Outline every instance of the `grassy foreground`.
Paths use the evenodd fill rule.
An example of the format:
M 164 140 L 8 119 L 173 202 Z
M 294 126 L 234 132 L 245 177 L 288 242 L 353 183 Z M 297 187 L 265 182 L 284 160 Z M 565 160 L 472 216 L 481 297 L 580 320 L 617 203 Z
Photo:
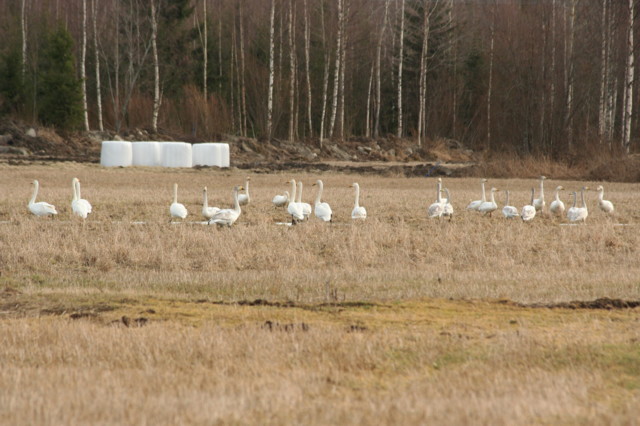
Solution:
M 237 171 L 124 169 L 106 170 L 93 165 L 0 166 L 0 399 L 0 424 L 138 424 L 215 423 L 396 424 L 400 423 L 495 424 L 634 424 L 640 416 L 640 309 L 572 309 L 531 306 L 608 297 L 634 301 L 640 299 L 639 185 L 608 184 L 606 196 L 616 204 L 616 218 L 607 218 L 594 208 L 595 193 L 589 193 L 590 218 L 586 226 L 567 226 L 547 217 L 529 224 L 482 217 L 462 211 L 469 200 L 480 198 L 476 179 L 445 179 L 458 214 L 452 222 L 426 220 L 425 210 L 435 196 L 435 180 L 327 174 L 252 174 L 252 202 L 233 229 L 220 230 L 196 224 L 168 225 L 172 182 L 180 183 L 180 199 L 190 211 L 189 221 L 198 221 L 202 187 L 208 185 L 211 205 L 230 205 L 230 186 L 242 183 L 244 175 Z M 325 198 L 336 212 L 336 223 L 329 226 L 314 221 L 292 228 L 274 224 L 287 216 L 270 205 L 270 198 L 288 188 L 284 182 L 292 177 L 304 180 L 306 202 L 315 194 L 309 186 L 319 175 L 325 182 Z M 32 218 L 26 211 L 30 179 L 41 180 L 40 199 L 56 204 L 61 214 L 53 220 Z M 72 176 L 83 181 L 83 196 L 93 203 L 95 212 L 84 225 L 69 215 Z M 364 223 L 350 224 L 352 190 L 346 186 L 359 180 L 370 218 Z M 512 205 L 523 206 L 532 181 L 502 180 L 490 184 L 512 191 Z M 580 182 L 561 182 L 567 189 L 582 186 Z

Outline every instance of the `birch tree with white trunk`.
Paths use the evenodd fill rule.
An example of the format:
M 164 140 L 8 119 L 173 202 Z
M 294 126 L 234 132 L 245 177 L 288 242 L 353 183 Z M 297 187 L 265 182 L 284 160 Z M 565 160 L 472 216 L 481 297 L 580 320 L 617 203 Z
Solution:
M 272 137 L 273 115 L 273 103 L 274 81 L 275 50 L 274 45 L 275 23 L 275 0 L 271 0 L 270 22 L 269 45 L 269 72 L 267 104 L 267 137 L 269 141 Z
M 98 128 L 100 131 L 104 131 L 103 120 L 102 103 L 101 88 L 100 57 L 97 26 L 98 4 L 98 0 L 93 0 L 92 5 L 93 43 L 95 58 L 95 68 L 96 90 L 97 117 L 98 121 Z
M 404 53 L 404 43 L 405 21 L 405 0 L 401 0 L 400 19 L 399 51 L 398 58 L 398 85 L 397 100 L 398 120 L 397 137 L 400 138 L 403 136 L 403 101 L 402 97 L 403 87 L 403 75 Z
M 630 154 L 631 136 L 631 129 L 633 109 L 633 90 L 635 69 L 634 44 L 635 10 L 635 0 L 628 0 L 628 12 L 629 20 L 627 30 L 627 57 L 625 69 L 624 91 L 623 100 L 622 133 L 622 147 L 627 154 Z
M 151 25 L 152 29 L 151 38 L 152 53 L 153 57 L 154 77 L 154 96 L 152 116 L 152 131 L 157 132 L 158 119 L 161 102 L 160 83 L 160 78 L 159 61 L 157 45 L 157 36 L 158 26 L 155 0 L 150 0 L 151 10 Z
M 87 33 L 87 6 L 86 4 L 87 0 L 82 0 L 82 32 L 81 55 L 80 67 L 81 79 L 82 104 L 83 112 L 83 122 L 85 131 L 89 131 L 88 107 L 86 81 L 87 81 L 86 68 Z

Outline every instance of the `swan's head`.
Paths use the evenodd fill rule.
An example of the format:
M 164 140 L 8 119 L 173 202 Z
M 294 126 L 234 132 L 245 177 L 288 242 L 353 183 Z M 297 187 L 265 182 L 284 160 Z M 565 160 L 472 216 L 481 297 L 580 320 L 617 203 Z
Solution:
M 204 192 L 207 192 L 207 188 L 206 185 L 203 189 Z
M 357 183 L 353 183 L 348 187 L 359 188 L 359 184 Z
M 564 187 L 562 186 L 557 186 L 556 189 L 556 191 L 564 190 Z
M 588 190 L 591 189 L 587 186 L 584 186 L 580 189 L 584 191 L 586 190 Z
M 492 187 L 491 190 L 491 192 L 497 192 L 500 190 L 494 187 Z
M 598 191 L 603 191 L 604 189 L 602 185 L 600 185 L 595 189 Z
M 437 182 L 441 183 L 442 181 L 442 180 L 439 176 L 437 179 Z
M 484 178 L 480 181 L 483 183 L 485 183 L 489 181 L 485 178 Z
M 546 176 L 542 175 L 544 176 L 540 176 L 540 180 L 546 180 Z
M 79 182 L 79 179 L 76 177 L 75 176 L 72 180 L 73 185 L 74 184 Z
M 312 184 L 312 186 L 322 186 L 323 184 L 321 180 L 317 180 L 316 183 Z

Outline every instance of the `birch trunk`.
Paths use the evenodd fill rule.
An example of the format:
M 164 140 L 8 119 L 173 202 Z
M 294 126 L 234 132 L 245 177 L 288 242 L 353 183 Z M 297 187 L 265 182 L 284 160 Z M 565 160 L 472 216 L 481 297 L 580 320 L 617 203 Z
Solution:
M 341 62 L 341 55 L 342 31 L 343 13 L 343 0 L 338 0 L 338 31 L 336 45 L 336 55 L 333 86 L 332 107 L 329 132 L 329 138 L 333 137 L 335 122 L 337 114 L 338 98 L 339 81 Z
M 404 39 L 405 17 L 405 0 L 401 0 L 400 34 L 398 64 L 398 96 L 397 104 L 398 114 L 398 120 L 397 137 L 400 138 L 403 136 L 403 105 L 402 101 L 403 79 L 404 48 Z
M 86 82 L 87 78 L 86 71 L 87 25 L 87 9 L 86 4 L 87 0 L 82 0 L 82 35 L 81 58 L 80 68 L 81 78 L 82 103 L 83 107 L 83 118 L 85 131 L 89 131 L 88 107 L 87 100 L 87 95 Z
M 305 25 L 304 29 L 305 57 L 305 68 L 307 91 L 307 117 L 308 121 L 309 137 L 313 137 L 312 107 L 312 92 L 310 70 L 310 19 L 309 17 L 307 0 L 304 0 L 304 19 Z
M 570 3 L 569 15 L 568 42 L 566 58 L 568 65 L 566 69 L 566 84 L 567 90 L 566 99 L 565 126 L 567 134 L 567 146 L 570 151 L 573 146 L 573 127 L 574 101 L 573 97 L 574 93 L 574 50 L 575 28 L 575 15 L 576 5 L 578 0 L 571 0 Z
M 24 81 L 26 74 L 27 52 L 27 30 L 26 13 L 25 8 L 26 10 L 26 0 L 22 0 L 21 5 L 21 23 L 22 45 L 22 76 Z
M 347 24 L 349 13 L 349 0 L 344 0 L 345 3 L 344 8 L 344 18 L 342 24 L 341 31 L 343 35 L 343 39 L 341 49 L 341 59 L 339 91 L 340 106 L 339 104 L 340 117 L 339 121 L 340 133 L 340 138 L 344 140 L 345 114 L 345 83 L 346 61 L 346 53 L 348 41 L 348 35 L 346 31 Z
M 223 72 L 222 49 L 222 0 L 220 0 L 218 4 L 218 75 L 219 79 L 218 84 L 218 92 L 222 94 L 222 82 Z
M 203 95 L 205 103 L 207 102 L 208 96 L 207 78 L 208 72 L 208 47 L 207 8 L 207 4 L 208 0 L 203 0 Z
M 375 114 L 374 121 L 375 119 L 373 134 L 374 138 L 378 138 L 379 136 L 381 102 L 382 104 L 381 95 L 381 57 L 382 45 L 386 24 L 389 5 L 390 1 L 389 0 L 385 0 L 385 6 L 383 20 L 379 38 L 378 39 L 376 53 L 376 95 Z
M 290 82 L 289 99 L 290 112 L 289 117 L 289 141 L 293 142 L 295 138 L 294 136 L 295 130 L 295 79 L 296 81 L 295 58 L 294 33 L 294 28 L 293 24 L 294 20 L 293 7 L 293 0 L 289 0 L 289 14 L 288 19 L 289 35 L 288 39 L 289 49 Z
M 551 50 L 550 79 L 550 97 L 549 101 L 550 115 L 550 123 L 551 131 L 549 135 L 549 143 L 551 149 L 554 144 L 554 132 L 555 128 L 554 123 L 556 100 L 555 102 L 556 94 L 556 45 L 557 41 L 556 36 L 556 0 L 552 0 L 551 25 Z
M 236 124 L 235 105 L 235 92 L 236 88 L 235 69 L 235 63 L 237 62 L 236 43 L 236 29 L 235 22 L 233 22 L 232 25 L 231 43 L 230 62 L 230 114 L 232 118 L 232 128 L 235 133 L 238 129 Z
M 243 14 L 242 2 L 240 2 L 239 11 L 239 25 L 240 47 L 240 64 L 239 71 L 240 75 L 238 81 L 240 85 L 240 104 L 241 112 L 240 117 L 241 133 L 245 138 L 247 135 L 247 118 L 246 95 L 245 72 L 245 60 L 244 37 Z
M 367 96 L 366 119 L 365 121 L 366 125 L 365 134 L 367 138 L 371 138 L 371 102 L 374 73 L 375 71 L 375 65 L 372 61 L 371 68 L 370 77 L 368 87 Z
M 418 129 L 418 145 L 421 146 L 425 135 L 426 129 L 426 83 L 427 61 L 430 21 L 428 6 L 426 2 L 424 4 L 423 31 L 423 40 L 420 58 L 419 89 L 419 106 Z
M 161 102 L 160 87 L 160 82 L 159 61 L 157 47 L 157 17 L 155 4 L 155 0 L 151 0 L 151 20 L 152 32 L 151 39 L 154 68 L 154 101 L 153 105 L 152 128 L 153 132 L 157 132 L 157 127 L 159 111 Z
M 633 90 L 635 66 L 634 53 L 634 35 L 633 35 L 635 20 L 635 0 L 629 0 L 628 6 L 629 12 L 629 22 L 627 32 L 627 58 L 625 70 L 623 113 L 622 121 L 623 125 L 622 140 L 622 147 L 627 154 L 630 154 L 631 130 L 633 107 Z
M 326 37 L 324 13 L 324 1 L 321 2 L 321 16 L 322 38 L 323 51 L 325 52 L 324 59 L 323 82 L 322 103 L 321 114 L 320 129 L 319 142 L 320 148 L 322 148 L 325 134 L 324 132 L 326 119 L 326 111 L 328 100 L 328 92 L 329 70 L 331 59 L 330 52 L 326 45 Z
M 92 10 L 93 38 L 95 57 L 96 93 L 97 112 L 98 124 L 98 128 L 101 132 L 104 131 L 101 92 L 100 60 L 98 45 L 97 18 L 98 0 L 93 0 L 92 6 Z
M 490 30 L 490 43 L 489 66 L 489 79 L 488 83 L 487 104 L 487 147 L 489 151 L 491 148 L 491 102 L 492 96 L 493 74 L 494 51 L 495 37 L 495 28 L 496 14 L 495 5 L 494 3 L 492 14 L 492 20 Z
M 600 86 L 600 90 L 598 114 L 598 132 L 600 143 L 603 143 L 606 130 L 606 90 L 608 61 L 607 48 L 608 41 L 607 24 L 607 20 L 608 0 L 602 0 L 601 29 L 601 55 Z
M 274 44 L 275 22 L 275 0 L 271 0 L 270 25 L 269 52 L 269 70 L 268 93 L 267 118 L 267 137 L 270 141 L 272 137 L 273 103 L 274 79 Z

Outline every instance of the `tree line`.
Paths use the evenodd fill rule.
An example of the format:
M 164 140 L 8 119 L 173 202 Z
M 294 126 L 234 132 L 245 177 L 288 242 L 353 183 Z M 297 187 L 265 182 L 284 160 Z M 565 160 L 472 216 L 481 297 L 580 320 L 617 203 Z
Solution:
M 637 146 L 638 120 L 634 110 L 639 94 L 635 87 L 636 0 L 66 0 L 17 0 L 0 4 L 0 114 L 65 129 L 112 130 L 117 132 L 137 127 L 169 131 L 204 139 L 227 133 L 264 139 L 312 140 L 321 145 L 328 140 L 388 137 L 409 138 L 422 145 L 441 138 L 456 139 L 476 149 L 560 157 L 592 148 L 629 153 Z

